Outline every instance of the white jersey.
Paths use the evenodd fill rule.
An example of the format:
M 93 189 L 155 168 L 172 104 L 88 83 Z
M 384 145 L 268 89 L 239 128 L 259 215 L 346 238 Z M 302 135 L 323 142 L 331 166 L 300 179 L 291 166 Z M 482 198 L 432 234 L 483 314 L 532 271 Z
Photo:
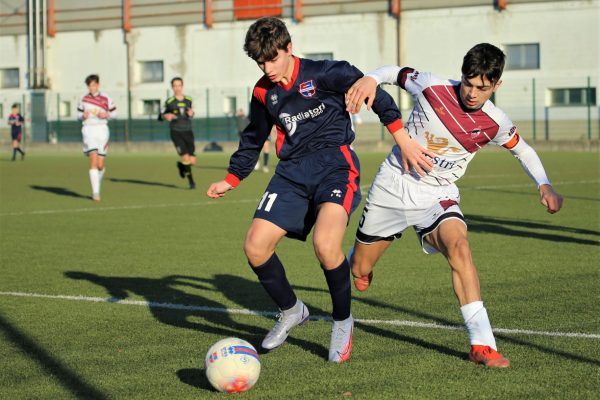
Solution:
M 83 121 L 83 126 L 90 126 L 107 125 L 108 121 L 108 118 L 99 118 L 98 115 L 102 111 L 108 114 L 109 118 L 116 118 L 116 108 L 111 98 L 106 94 L 99 92 L 94 95 L 87 93 L 82 95 L 78 107 L 78 118 Z M 88 112 L 89 114 L 87 118 L 83 119 L 83 112 Z
M 508 143 L 518 131 L 505 113 L 488 100 L 481 109 L 467 111 L 460 103 L 459 94 L 460 82 L 440 79 L 429 73 L 420 72 L 413 69 L 387 66 L 368 74 L 380 83 L 395 83 L 410 93 L 414 100 L 414 108 L 405 126 L 411 137 L 436 155 L 433 159 L 433 169 L 423 178 L 412 169 L 409 174 L 416 180 L 432 185 L 450 185 L 464 175 L 467 166 L 477 151 L 489 143 L 501 146 Z M 391 167 L 403 170 L 400 149 L 395 145 L 386 161 Z

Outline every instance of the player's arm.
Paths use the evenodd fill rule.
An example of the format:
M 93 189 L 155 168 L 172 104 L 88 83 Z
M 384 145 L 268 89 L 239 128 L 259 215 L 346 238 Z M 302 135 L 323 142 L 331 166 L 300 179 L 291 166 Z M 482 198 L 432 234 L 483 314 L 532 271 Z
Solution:
M 548 212 L 552 214 L 557 212 L 561 209 L 563 201 L 563 197 L 559 194 L 555 192 L 549 180 L 539 157 L 533 148 L 527 144 L 516 132 L 509 141 L 502 146 L 506 148 L 512 153 L 514 157 L 518 159 L 526 173 L 537 185 L 540 195 L 540 203 L 546 207 Z
M 108 100 L 108 113 L 106 117 L 106 119 L 115 119 L 117 116 L 117 110 L 116 106 L 111 98 L 107 96 Z
M 224 196 L 226 192 L 234 188 L 253 171 L 260 154 L 261 149 L 269 134 L 273 125 L 271 118 L 265 106 L 260 100 L 253 96 L 250 106 L 250 123 L 241 134 L 238 149 L 231 157 L 226 177 L 221 181 L 211 184 L 207 191 L 207 196 L 213 198 L 219 198 Z
M 168 98 L 165 102 L 165 104 L 159 115 L 159 120 L 161 121 L 163 120 L 170 121 L 175 118 L 175 116 L 171 111 L 170 103 L 171 104 L 173 103 L 169 101 L 173 99 L 172 97 Z
M 392 97 L 385 91 L 379 87 L 377 81 L 372 87 L 372 93 L 368 97 L 374 112 L 378 115 L 380 121 L 388 130 L 394 139 L 395 143 L 399 146 L 403 156 L 404 169 L 408 170 L 410 166 L 419 174 L 423 176 L 432 169 L 433 165 L 429 157 L 433 158 L 434 154 L 410 138 L 407 131 L 403 127 L 401 119 L 401 114 Z M 346 62 L 333 63 L 325 64 L 327 68 L 325 76 L 332 77 L 325 82 L 333 80 L 333 84 L 329 83 L 330 90 L 338 89 L 345 93 L 353 87 L 364 78 L 362 72 Z M 397 71 L 394 78 L 389 78 L 395 80 L 397 76 Z M 361 101 L 364 101 L 367 97 L 363 97 Z
M 186 96 L 186 101 L 187 99 L 189 103 L 186 110 L 186 113 L 189 118 L 193 118 L 194 114 L 194 112 L 192 106 L 192 98 L 188 96 Z
M 86 96 L 82 96 L 79 102 L 77 109 L 78 113 L 77 116 L 78 120 L 82 121 L 88 118 L 89 113 L 85 111 L 83 102 L 83 98 Z
M 365 101 L 367 102 L 367 108 L 370 110 L 375 100 L 377 93 L 377 88 L 382 84 L 398 84 L 402 69 L 398 66 L 388 65 L 379 68 L 373 71 L 368 73 L 363 77 L 355 82 L 348 90 L 346 96 L 347 111 L 355 113 L 360 112 L 360 109 Z

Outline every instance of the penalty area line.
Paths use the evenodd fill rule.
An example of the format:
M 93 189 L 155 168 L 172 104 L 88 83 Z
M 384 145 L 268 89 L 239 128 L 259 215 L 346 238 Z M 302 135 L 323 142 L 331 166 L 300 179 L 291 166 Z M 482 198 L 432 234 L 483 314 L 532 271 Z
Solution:
M 112 297 L 108 298 L 77 295 L 53 295 L 36 293 L 18 292 L 8 292 L 0 291 L 0 296 L 9 297 L 15 297 L 36 298 L 113 304 L 120 305 L 140 306 L 158 309 L 168 309 L 236 315 L 243 315 L 264 316 L 271 317 L 276 315 L 276 312 L 244 309 L 239 309 L 220 307 L 215 307 L 146 301 L 121 299 Z M 454 325 L 446 325 L 406 320 L 359 319 L 358 319 L 354 322 L 370 325 L 387 325 L 417 328 L 449 330 L 464 330 L 464 326 Z M 539 336 L 562 337 L 584 339 L 600 339 L 600 334 L 573 332 L 542 331 L 522 329 L 494 328 L 493 331 L 499 333 L 517 335 L 528 335 Z M 311 316 L 310 320 L 330 320 L 330 316 Z

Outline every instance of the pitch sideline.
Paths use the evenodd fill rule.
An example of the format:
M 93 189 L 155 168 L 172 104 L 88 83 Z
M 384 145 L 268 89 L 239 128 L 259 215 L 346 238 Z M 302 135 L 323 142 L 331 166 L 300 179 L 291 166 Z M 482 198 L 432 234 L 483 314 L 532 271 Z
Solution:
M 63 295 L 54 295 L 34 293 L 18 292 L 8 292 L 0 291 L 0 296 L 9 297 L 21 297 L 90 302 L 140 306 L 151 308 L 183 310 L 227 314 L 249 315 L 262 316 L 275 316 L 277 312 L 241 309 L 237 309 L 189 305 L 173 303 L 150 302 L 145 301 L 83 296 Z M 446 325 L 406 320 L 355 319 L 355 322 L 372 325 L 385 325 L 402 326 L 416 328 L 451 330 L 464 330 L 464 326 L 454 325 Z M 572 332 L 563 332 L 541 331 L 521 329 L 497 328 L 493 328 L 494 333 L 558 337 L 564 337 L 584 339 L 600 339 L 600 334 Z M 311 316 L 310 320 L 330 320 L 329 316 Z

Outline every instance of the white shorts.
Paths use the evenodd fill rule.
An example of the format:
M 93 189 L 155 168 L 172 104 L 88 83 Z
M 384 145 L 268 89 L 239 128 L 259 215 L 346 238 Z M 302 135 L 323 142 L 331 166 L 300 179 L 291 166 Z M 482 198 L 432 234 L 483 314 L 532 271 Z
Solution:
M 98 155 L 102 156 L 106 156 L 107 152 L 108 145 L 109 139 L 109 130 L 107 125 L 92 125 L 88 126 L 82 126 L 83 147 L 83 151 L 86 155 L 93 151 L 97 151 Z
M 433 186 L 417 181 L 413 178 L 398 171 L 384 162 L 381 166 L 369 191 L 356 235 L 356 240 L 365 244 L 370 244 L 382 240 L 390 241 L 401 237 L 403 231 L 408 227 L 413 226 L 419 238 L 424 252 L 428 254 L 439 252 L 423 239 L 438 227 L 442 221 L 449 219 L 458 219 L 464 222 L 464 217 L 459 207 L 460 197 L 458 187 L 454 184 L 443 186 Z

